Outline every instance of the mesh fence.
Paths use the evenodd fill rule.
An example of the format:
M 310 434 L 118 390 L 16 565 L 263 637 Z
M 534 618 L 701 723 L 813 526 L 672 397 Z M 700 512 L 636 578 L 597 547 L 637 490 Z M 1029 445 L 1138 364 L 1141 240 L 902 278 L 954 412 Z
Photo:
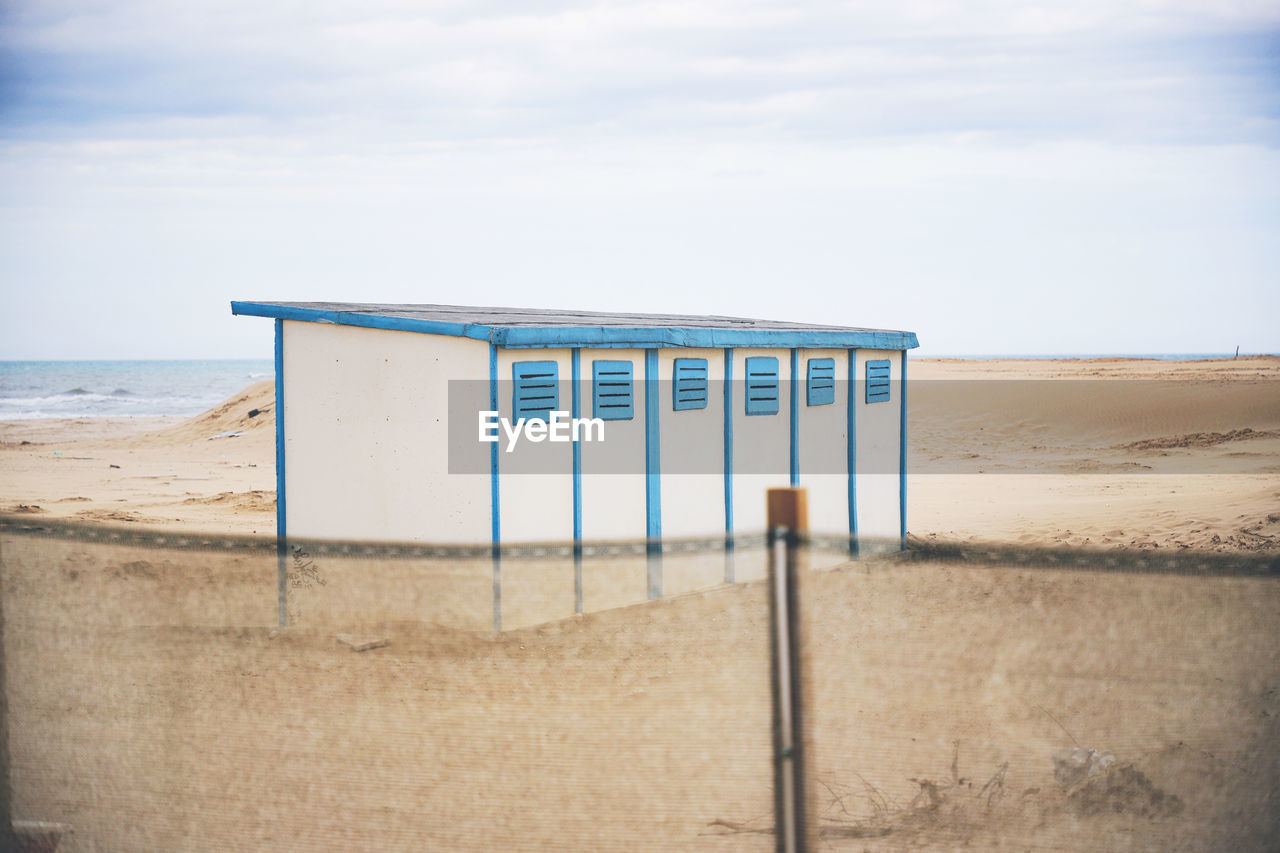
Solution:
M 1126 554 L 957 548 L 946 554 L 919 554 L 913 562 L 808 576 L 804 593 L 812 733 L 811 802 L 834 849 L 1205 850 L 1266 850 L 1276 844 L 1280 768 L 1277 636 L 1280 602 L 1275 559 Z
M 649 600 L 652 565 L 641 542 L 592 547 L 576 561 L 571 548 L 549 545 L 501 555 L 501 632 L 493 631 L 495 564 L 485 550 L 293 542 L 284 554 L 290 625 L 277 628 L 278 553 L 272 540 L 151 534 L 46 523 L 0 525 L 0 568 L 14 817 L 69 825 L 59 850 L 772 850 L 774 819 L 769 620 L 763 541 L 743 540 L 728 559 L 722 541 L 686 544 L 661 557 L 662 599 Z M 1280 716 L 1280 588 L 1275 557 L 1022 550 L 918 542 L 909 553 L 847 561 L 847 540 L 809 542 L 800 590 L 809 808 L 819 850 L 1266 850 L 1279 835 Z

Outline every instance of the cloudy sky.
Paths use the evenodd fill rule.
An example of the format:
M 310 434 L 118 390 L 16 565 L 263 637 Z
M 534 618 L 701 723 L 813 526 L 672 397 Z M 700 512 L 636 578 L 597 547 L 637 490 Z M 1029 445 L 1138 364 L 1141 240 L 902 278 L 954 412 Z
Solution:
M 7 0 L 0 5 L 0 358 L 269 357 L 270 321 L 230 317 L 230 299 L 384 301 L 730 314 L 915 330 L 926 353 L 1280 351 L 1280 3 L 1249 0 L 1090 0 L 1076 3 L 780 0 L 739 1 L 416 0 Z

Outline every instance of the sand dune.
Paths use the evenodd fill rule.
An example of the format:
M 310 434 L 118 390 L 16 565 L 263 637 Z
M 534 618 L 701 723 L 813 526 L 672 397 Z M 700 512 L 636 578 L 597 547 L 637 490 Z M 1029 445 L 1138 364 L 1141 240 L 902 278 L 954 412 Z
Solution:
M 177 445 L 204 440 L 215 440 L 217 436 L 226 437 L 233 433 L 251 435 L 266 434 L 274 441 L 274 381 L 268 380 L 254 383 L 209 411 L 171 427 L 137 437 L 138 443 L 171 443 Z

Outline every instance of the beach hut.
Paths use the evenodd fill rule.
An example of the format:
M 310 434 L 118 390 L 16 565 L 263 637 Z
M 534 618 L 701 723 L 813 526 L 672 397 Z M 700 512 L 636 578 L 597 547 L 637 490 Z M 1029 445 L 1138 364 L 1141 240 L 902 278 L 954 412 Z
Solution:
M 905 530 L 903 491 L 907 350 L 919 346 L 914 333 L 713 316 L 681 316 L 430 305 L 232 302 L 233 314 L 275 319 L 279 534 L 360 540 L 494 543 L 707 537 L 763 530 L 766 486 L 807 486 L 813 532 L 900 538 Z M 513 440 L 508 426 L 565 412 L 554 437 L 524 430 Z M 574 442 L 571 420 L 600 421 L 581 425 Z M 483 412 L 496 412 L 482 437 Z
M 428 305 L 232 302 L 233 314 L 274 318 L 277 408 L 278 534 L 283 537 L 480 544 L 645 540 L 657 551 L 674 539 L 734 537 L 764 531 L 764 489 L 795 484 L 808 488 L 812 532 L 848 536 L 855 553 L 860 540 L 905 541 L 906 351 L 919 345 L 911 332 L 734 318 Z

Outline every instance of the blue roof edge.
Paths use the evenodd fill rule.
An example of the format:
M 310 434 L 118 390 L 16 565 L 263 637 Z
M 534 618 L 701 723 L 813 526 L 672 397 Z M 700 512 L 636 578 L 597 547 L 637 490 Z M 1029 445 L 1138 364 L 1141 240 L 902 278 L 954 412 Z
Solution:
M 343 312 L 261 303 L 232 301 L 231 306 L 233 315 L 252 316 L 379 329 L 465 337 L 489 342 L 494 331 L 492 327 L 475 324 L 463 324 L 366 314 L 353 312 Z
M 847 348 L 901 350 L 918 348 L 916 333 L 883 330 L 730 329 L 678 326 L 613 327 L 609 326 L 494 326 L 466 324 L 278 305 L 267 303 L 232 301 L 231 307 L 233 315 L 250 316 L 464 337 L 485 341 L 507 348 L 589 347 L 612 348 L 680 348 L 772 347 Z

